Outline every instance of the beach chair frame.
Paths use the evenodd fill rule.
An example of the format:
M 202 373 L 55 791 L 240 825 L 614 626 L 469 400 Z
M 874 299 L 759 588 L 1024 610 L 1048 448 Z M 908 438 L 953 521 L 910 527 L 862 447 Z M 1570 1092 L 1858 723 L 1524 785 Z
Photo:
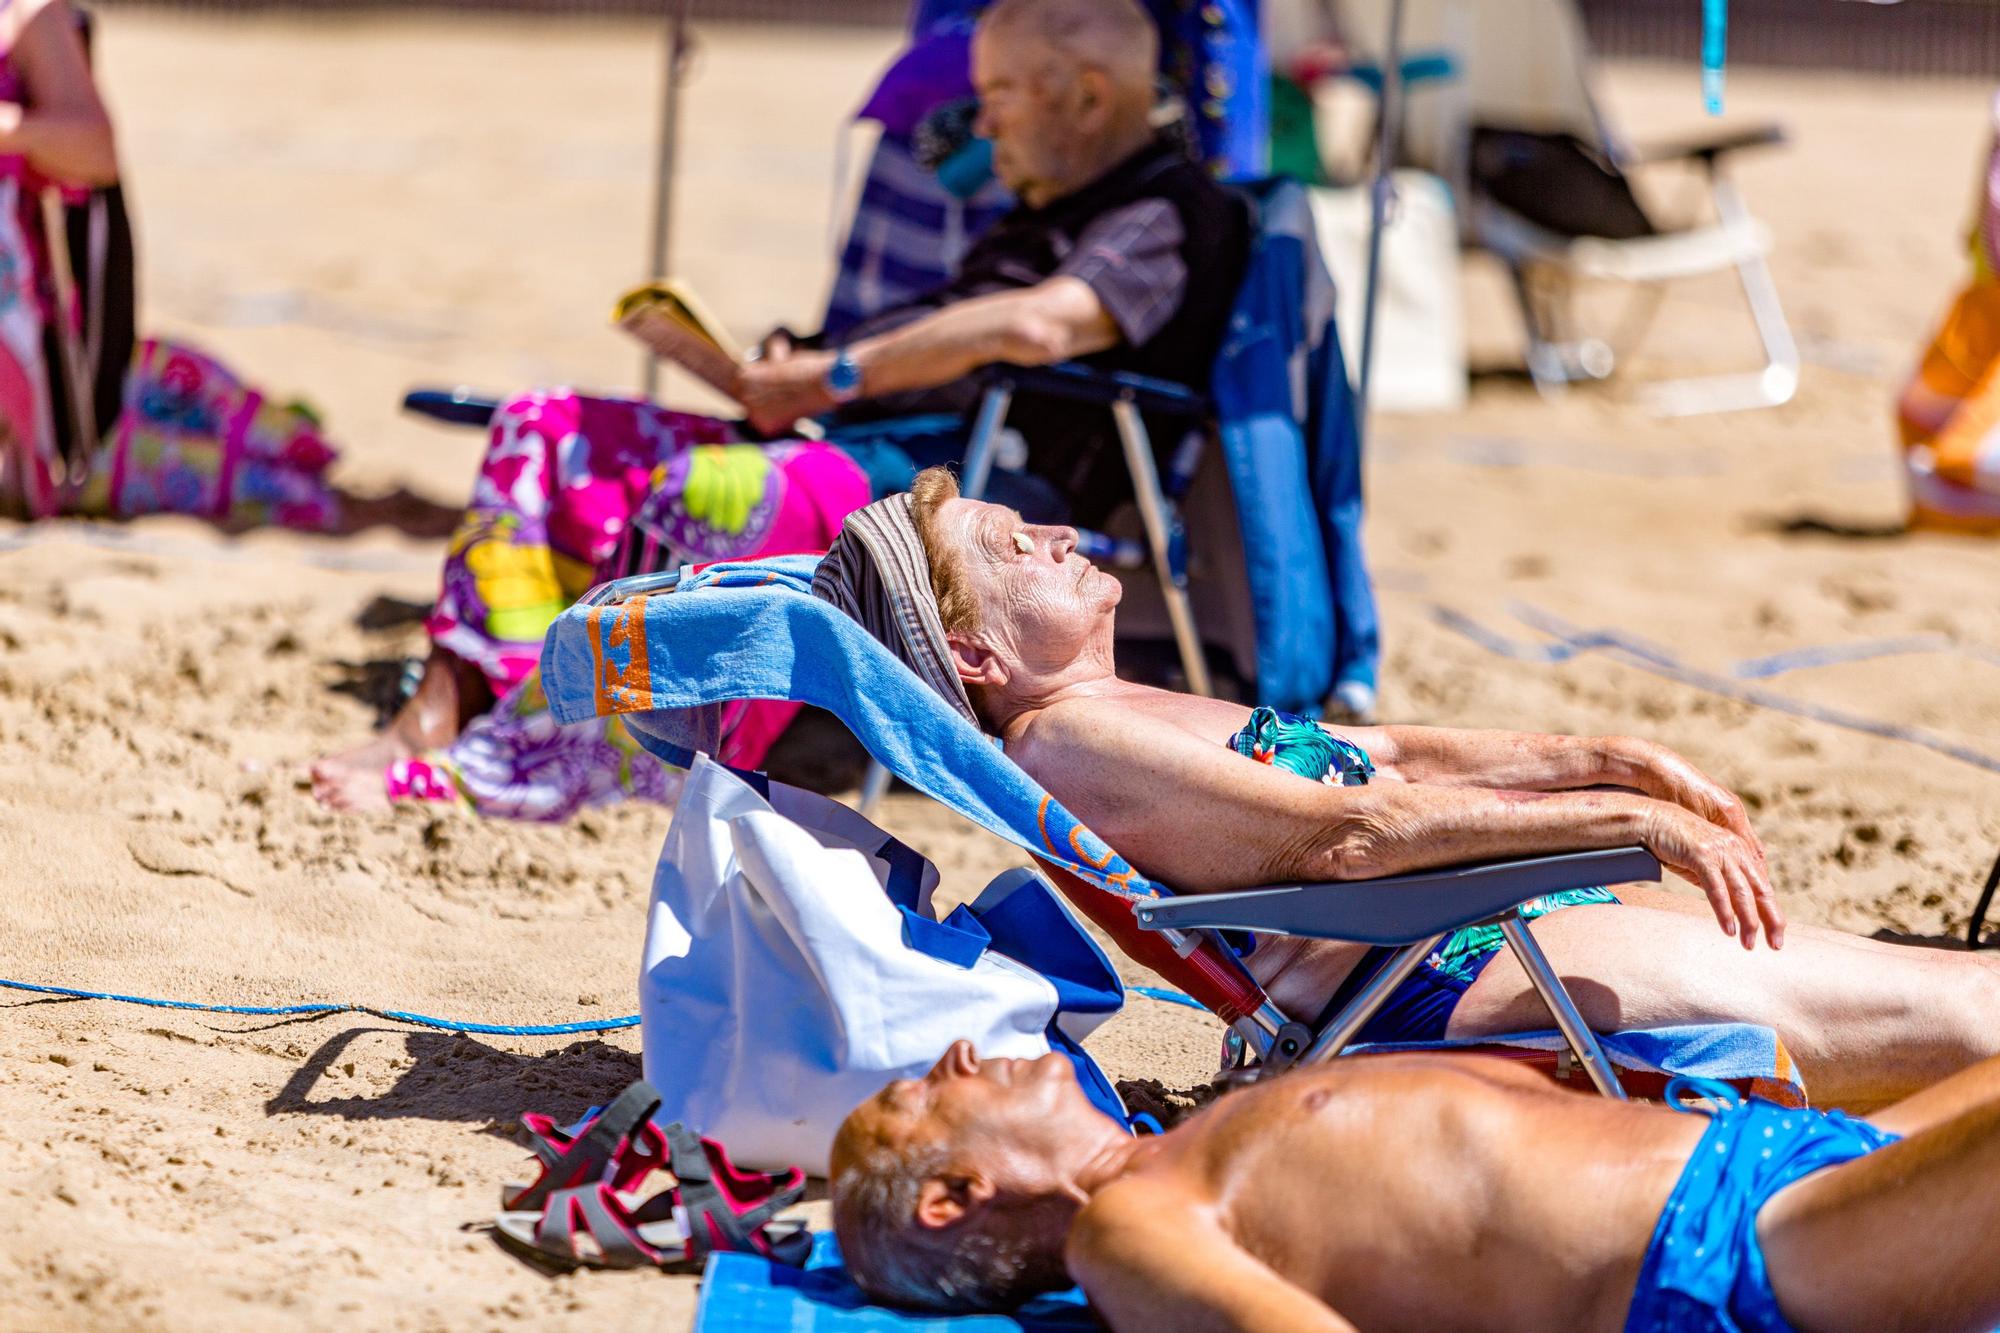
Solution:
M 1660 878 L 1660 863 L 1644 848 L 1630 847 L 1465 865 L 1370 880 L 1272 886 L 1227 894 L 1167 895 L 1135 901 L 1087 880 L 1048 857 L 1037 857 L 1045 876 L 1070 903 L 1109 934 L 1127 955 L 1185 991 L 1228 1023 L 1243 1054 L 1243 1077 L 1268 1077 L 1299 1065 L 1327 1061 L 1344 1052 L 1399 985 L 1452 930 L 1495 923 L 1548 1008 L 1574 1059 L 1602 1095 L 1622 1100 L 1626 1095 L 1615 1070 L 1519 911 L 1521 904 L 1557 891 Z M 1217 932 L 1225 929 L 1396 946 L 1395 957 L 1336 1012 L 1309 1024 L 1279 1011 Z M 578 600 L 586 614 L 607 610 L 631 599 L 677 592 L 685 571 L 675 570 L 631 576 L 598 584 Z
M 1783 144 L 1783 129 L 1775 124 L 1735 127 L 1685 142 L 1634 150 L 1612 132 L 1594 97 L 1591 44 L 1573 0 L 1336 0 L 1341 29 L 1363 51 L 1396 65 L 1378 112 L 1378 127 L 1396 136 L 1377 150 L 1440 175 L 1462 201 L 1461 218 L 1467 240 L 1505 264 L 1524 326 L 1527 370 L 1544 397 L 1559 397 L 1571 383 L 1605 380 L 1617 367 L 1612 342 L 1580 329 L 1571 311 L 1579 282 L 1593 280 L 1633 285 L 1654 302 L 1668 281 L 1734 270 L 1765 361 L 1755 369 L 1648 382 L 1641 391 L 1642 402 L 1658 415 L 1673 416 L 1781 405 L 1796 394 L 1802 361 L 1765 259 L 1771 243 L 1768 229 L 1754 217 L 1727 170 L 1737 152 Z M 1479 189 L 1472 168 L 1476 129 L 1570 135 L 1625 184 L 1633 168 L 1670 161 L 1697 167 L 1715 217 L 1711 223 L 1669 228 L 1650 216 L 1628 218 L 1610 234 L 1558 233 L 1497 202 Z M 1362 62 L 1347 72 L 1380 95 L 1385 85 L 1383 63 Z M 1646 214 L 1635 195 L 1629 205 Z

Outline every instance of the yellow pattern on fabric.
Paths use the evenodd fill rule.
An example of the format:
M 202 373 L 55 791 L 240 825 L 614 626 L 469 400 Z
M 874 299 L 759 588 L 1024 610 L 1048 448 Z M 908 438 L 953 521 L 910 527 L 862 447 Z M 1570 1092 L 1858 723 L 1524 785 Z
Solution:
M 698 446 L 689 451 L 687 477 L 682 493 L 682 504 L 688 516 L 726 534 L 739 535 L 746 529 L 753 509 L 764 499 L 773 465 L 761 446 L 748 444 Z

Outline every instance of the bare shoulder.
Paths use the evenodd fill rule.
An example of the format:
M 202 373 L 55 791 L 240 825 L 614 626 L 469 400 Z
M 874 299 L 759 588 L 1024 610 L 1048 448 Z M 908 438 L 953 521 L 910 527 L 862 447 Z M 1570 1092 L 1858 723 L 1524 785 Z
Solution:
M 1147 1246 L 1163 1232 L 1182 1234 L 1212 1221 L 1212 1210 L 1203 1204 L 1189 1183 L 1176 1172 L 1155 1166 L 1117 1181 L 1098 1191 L 1078 1216 L 1067 1239 L 1066 1257 L 1073 1271 L 1086 1271 L 1093 1263 L 1116 1262 L 1129 1259 L 1135 1249 Z
M 1249 710 L 1226 701 L 1195 698 L 1149 689 L 1106 696 L 1084 696 L 1062 699 L 1038 711 L 1020 737 L 1031 744 L 1112 751 L 1153 750 L 1164 740 L 1180 743 L 1218 744 L 1239 727 Z
M 1032 773 L 1038 760 L 1068 761 L 1101 754 L 1111 758 L 1144 744 L 1146 737 L 1167 724 L 1134 710 L 1120 700 L 1091 697 L 1062 699 L 1040 710 L 1009 746 L 1009 755 Z

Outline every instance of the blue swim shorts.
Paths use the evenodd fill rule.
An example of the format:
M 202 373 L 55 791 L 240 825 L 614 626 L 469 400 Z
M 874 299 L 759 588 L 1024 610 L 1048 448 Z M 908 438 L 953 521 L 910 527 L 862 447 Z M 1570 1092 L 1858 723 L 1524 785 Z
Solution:
M 1692 1091 L 1719 1106 L 1663 1209 L 1646 1253 L 1625 1328 L 1630 1333 L 1793 1333 L 1772 1292 L 1756 1230 L 1758 1211 L 1780 1190 L 1811 1173 L 1873 1153 L 1900 1137 L 1834 1111 L 1795 1110 L 1758 1099 L 1740 1102 L 1731 1088 L 1704 1080 L 1673 1079 L 1665 1099 L 1677 1109 L 1701 1111 L 1682 1105 L 1682 1094 Z

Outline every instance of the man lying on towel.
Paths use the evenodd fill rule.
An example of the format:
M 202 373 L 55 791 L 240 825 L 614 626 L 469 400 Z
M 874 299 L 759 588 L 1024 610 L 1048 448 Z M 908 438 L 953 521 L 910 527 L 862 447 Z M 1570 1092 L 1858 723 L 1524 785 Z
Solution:
M 1125 682 L 1113 670 L 1113 623 L 1122 585 L 1076 553 L 1074 529 L 1026 524 L 1012 509 L 961 499 L 948 472 L 922 472 L 913 490 L 850 514 L 813 588 L 861 623 L 972 723 L 1004 741 L 1008 756 L 1140 871 L 1186 894 L 1282 883 L 1369 878 L 1485 859 L 1641 844 L 1704 893 L 1722 932 L 1705 923 L 1698 904 L 1672 892 L 1628 886 L 1553 895 L 1523 908 L 1591 1027 L 1600 1030 L 1739 1020 L 1776 1029 L 1805 1073 L 1815 1101 L 1855 1109 L 1883 1104 L 2000 1051 L 2000 964 L 1990 955 L 1908 948 L 1785 923 L 1770 884 L 1763 850 L 1737 798 L 1674 751 L 1644 740 L 1417 727 L 1325 728 L 1309 721 Z M 1435 1041 L 1546 1027 L 1546 1009 L 1493 926 L 1449 936 L 1359 1035 L 1363 1042 Z M 1280 1010 L 1305 1022 L 1330 1010 L 1382 966 L 1388 951 L 1324 941 L 1263 939 L 1245 962 Z M 1772 949 L 1748 951 L 1762 934 Z
M 833 1147 L 833 1214 L 843 1253 L 855 1280 L 879 1301 L 943 1311 L 1011 1308 L 1034 1294 L 1078 1283 L 1114 1330 L 1223 1329 L 1284 1333 L 1361 1328 L 1575 1330 L 1993 1329 L 2000 1317 L 2000 1062 L 1984 1062 L 1863 1122 L 1756 1101 L 1738 1104 L 1716 1086 L 1712 1114 L 1684 1114 L 1567 1091 L 1506 1061 L 1480 1057 L 1368 1056 L 1289 1074 L 1229 1096 L 1160 1137 L 1133 1139 L 1085 1100 L 1066 1057 L 982 1061 L 960 1041 L 923 1080 L 899 1080 L 850 1114 Z

